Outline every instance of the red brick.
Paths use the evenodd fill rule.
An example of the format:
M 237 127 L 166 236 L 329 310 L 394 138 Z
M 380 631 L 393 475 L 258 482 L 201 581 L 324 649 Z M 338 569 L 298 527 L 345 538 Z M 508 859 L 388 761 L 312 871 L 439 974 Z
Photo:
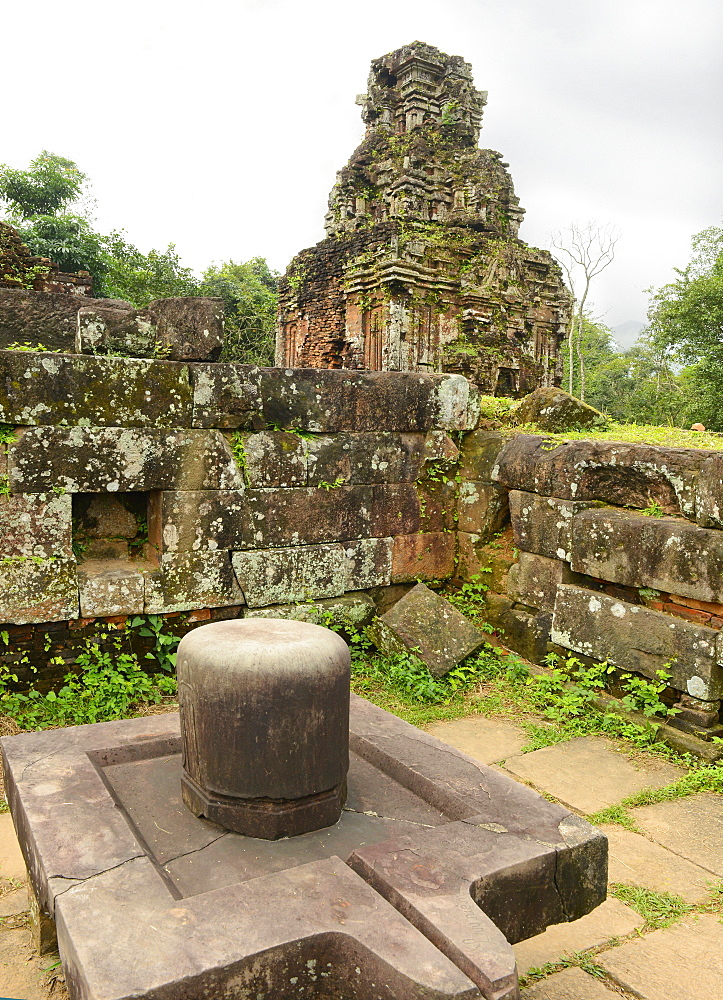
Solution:
M 421 580 L 428 581 L 447 578 L 453 574 L 455 563 L 455 535 L 450 532 L 432 532 L 409 535 L 401 535 L 394 538 L 392 554 L 392 583 L 400 583 Z

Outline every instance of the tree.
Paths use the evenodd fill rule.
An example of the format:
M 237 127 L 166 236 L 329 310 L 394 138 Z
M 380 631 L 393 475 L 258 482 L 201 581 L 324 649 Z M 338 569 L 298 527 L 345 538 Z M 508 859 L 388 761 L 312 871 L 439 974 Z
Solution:
M 723 430 L 723 411 L 721 407 L 723 396 L 723 228 L 710 227 L 692 237 L 693 256 L 685 269 L 676 269 L 677 279 L 653 292 L 648 313 L 652 340 L 675 362 L 688 365 L 687 374 L 696 388 L 697 405 L 694 411 L 695 418 L 704 422 L 712 429 Z
M 200 290 L 201 283 L 191 269 L 183 266 L 173 244 L 164 251 L 150 250 L 146 255 L 126 239 L 123 232 L 114 232 L 105 238 L 101 236 L 105 267 L 100 283 L 95 292 L 104 297 L 125 299 L 140 309 L 155 299 L 206 294 Z
M 604 227 L 595 222 L 589 222 L 584 225 L 573 223 L 566 229 L 553 235 L 551 244 L 556 257 L 563 268 L 575 303 L 568 339 L 568 355 L 567 360 L 569 393 L 573 392 L 575 357 L 577 353 L 580 374 L 579 387 L 579 399 L 585 400 L 585 360 L 582 344 L 585 310 L 592 280 L 613 262 L 616 245 L 620 237 L 616 230 L 609 226 Z
M 243 263 L 228 262 L 218 266 L 213 264 L 204 273 L 200 294 L 222 297 L 224 301 L 226 320 L 224 359 L 273 367 L 274 361 L 276 318 L 279 274 L 270 269 L 265 259 L 257 257 Z
M 44 150 L 32 161 L 28 170 L 15 169 L 0 164 L 0 198 L 6 205 L 11 219 L 26 220 L 39 216 L 55 216 L 79 199 L 87 179 L 74 162 Z

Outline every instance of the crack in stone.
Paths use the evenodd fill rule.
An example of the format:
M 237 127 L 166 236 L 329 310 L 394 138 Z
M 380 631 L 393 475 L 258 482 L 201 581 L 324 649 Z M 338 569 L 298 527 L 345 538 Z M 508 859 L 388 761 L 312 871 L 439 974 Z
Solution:
M 181 853 L 178 855 L 168 859 L 162 865 L 163 869 L 169 874 L 166 866 L 182 858 L 201 852 L 223 838 L 228 836 L 232 831 L 225 831 L 201 847 Z
M 75 876 L 69 876 L 61 874 L 50 875 L 47 880 L 49 884 L 52 879 L 61 879 L 65 881 L 72 881 L 74 885 L 71 885 L 59 892 L 54 893 L 54 899 L 65 893 L 78 884 L 82 884 L 84 886 L 89 882 L 95 879 L 132 862 L 146 857 L 145 852 L 127 859 L 100 872 L 98 872 L 84 878 Z

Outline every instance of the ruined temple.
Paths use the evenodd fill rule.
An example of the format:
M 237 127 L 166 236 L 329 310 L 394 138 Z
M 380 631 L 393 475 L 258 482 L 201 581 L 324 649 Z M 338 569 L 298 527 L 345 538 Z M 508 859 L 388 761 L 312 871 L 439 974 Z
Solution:
M 281 284 L 276 363 L 284 366 L 463 373 L 487 393 L 518 396 L 541 386 L 559 385 L 561 373 L 559 348 L 569 321 L 570 299 L 557 264 L 547 252 L 526 246 L 517 236 L 523 213 L 501 153 L 477 147 L 486 93 L 475 90 L 468 62 L 416 41 L 372 62 L 367 93 L 357 98 L 367 129 L 364 139 L 338 177 L 330 196 L 326 225 L 327 239 L 294 257 Z

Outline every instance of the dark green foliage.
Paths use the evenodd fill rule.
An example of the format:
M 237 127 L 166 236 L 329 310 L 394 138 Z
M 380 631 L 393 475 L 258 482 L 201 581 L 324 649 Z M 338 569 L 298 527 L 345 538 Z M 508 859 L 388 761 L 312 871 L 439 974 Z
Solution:
M 172 243 L 164 251 L 150 250 L 146 255 L 126 239 L 123 232 L 114 232 L 105 238 L 101 236 L 105 268 L 100 284 L 95 289 L 95 294 L 104 297 L 124 299 L 139 308 L 156 299 L 204 294 L 209 294 L 200 291 L 200 282 L 191 269 L 183 267 Z
M 265 259 L 257 257 L 245 262 L 237 263 L 230 261 L 220 265 L 212 265 L 204 273 L 200 294 L 223 298 L 225 311 L 225 341 L 222 360 L 269 366 L 274 365 L 276 317 L 279 275 L 270 269 Z
M 65 214 L 37 216 L 15 225 L 19 235 L 34 255 L 49 258 L 64 272 L 88 271 L 93 276 L 94 286 L 102 287 L 108 267 L 107 254 L 103 237 L 93 231 L 85 219 L 78 215 Z
M 74 162 L 44 150 L 32 161 L 28 170 L 13 169 L 5 165 L 0 166 L 0 199 L 5 202 L 12 217 L 26 220 L 41 216 L 54 216 L 77 200 L 87 179 Z

